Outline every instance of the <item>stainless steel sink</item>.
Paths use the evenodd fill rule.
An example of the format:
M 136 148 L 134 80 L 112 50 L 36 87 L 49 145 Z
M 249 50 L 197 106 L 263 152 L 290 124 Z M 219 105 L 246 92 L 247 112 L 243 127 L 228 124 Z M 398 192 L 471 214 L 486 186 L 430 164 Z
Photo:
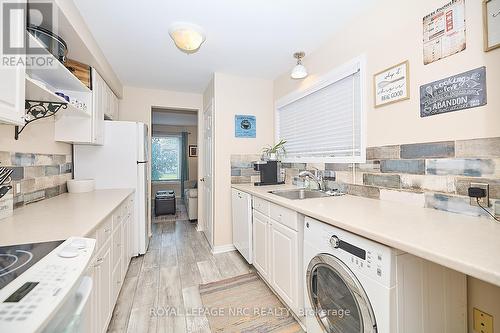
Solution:
M 317 190 L 297 189 L 294 189 L 290 190 L 280 190 L 270 191 L 269 193 L 282 197 L 293 200 L 298 200 L 312 198 L 319 198 L 331 196 L 334 195 L 321 191 Z

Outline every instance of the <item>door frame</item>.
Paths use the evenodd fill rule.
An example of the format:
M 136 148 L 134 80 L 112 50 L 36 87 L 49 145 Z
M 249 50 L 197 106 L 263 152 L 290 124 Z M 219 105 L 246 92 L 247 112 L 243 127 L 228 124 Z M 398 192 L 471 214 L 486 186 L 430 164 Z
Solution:
M 211 98 L 209 103 L 204 107 L 202 117 L 198 117 L 199 121 L 201 120 L 202 124 L 198 123 L 201 130 L 203 143 L 199 148 L 200 153 L 203 159 L 199 165 L 203 165 L 203 172 L 200 179 L 200 183 L 203 184 L 202 198 L 203 198 L 201 206 L 203 209 L 199 213 L 198 221 L 202 220 L 202 223 L 198 223 L 197 230 L 203 232 L 211 248 L 214 248 L 214 242 L 215 226 L 214 221 L 215 195 L 215 174 L 214 170 L 215 164 L 215 129 L 214 98 Z M 209 237 L 207 234 L 209 217 L 208 210 L 205 204 L 206 200 L 205 195 L 205 181 L 201 181 L 205 176 L 206 172 L 205 167 L 205 160 L 206 156 L 205 145 L 205 133 L 206 115 L 209 109 L 211 113 L 211 149 L 211 168 L 212 172 L 211 179 L 211 216 L 212 224 Z

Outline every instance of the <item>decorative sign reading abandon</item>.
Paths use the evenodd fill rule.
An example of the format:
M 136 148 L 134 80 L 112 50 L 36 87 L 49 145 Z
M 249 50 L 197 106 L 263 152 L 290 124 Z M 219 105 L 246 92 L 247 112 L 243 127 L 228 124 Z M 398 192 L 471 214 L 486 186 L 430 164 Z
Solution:
M 374 75 L 374 95 L 375 107 L 377 107 L 388 104 L 407 99 L 409 98 L 409 62 L 406 61 L 384 70 Z
M 235 115 L 235 138 L 256 138 L 256 117 L 251 115 Z
M 481 106 L 487 104 L 486 87 L 486 69 L 485 66 L 478 68 L 421 86 L 420 89 L 420 113 L 421 117 L 425 117 L 443 113 L 456 111 Z
M 427 15 L 423 19 L 423 55 L 425 65 L 465 50 L 466 46 L 465 0 L 453 0 L 442 7 Z

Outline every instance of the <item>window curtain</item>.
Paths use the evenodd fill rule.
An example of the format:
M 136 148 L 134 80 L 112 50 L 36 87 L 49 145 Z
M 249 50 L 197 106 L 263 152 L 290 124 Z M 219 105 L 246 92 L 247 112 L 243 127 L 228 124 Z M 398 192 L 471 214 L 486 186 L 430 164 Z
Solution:
M 188 132 L 182 132 L 181 135 L 181 168 L 181 196 L 184 197 L 185 183 L 185 181 L 189 180 L 189 175 L 188 154 Z

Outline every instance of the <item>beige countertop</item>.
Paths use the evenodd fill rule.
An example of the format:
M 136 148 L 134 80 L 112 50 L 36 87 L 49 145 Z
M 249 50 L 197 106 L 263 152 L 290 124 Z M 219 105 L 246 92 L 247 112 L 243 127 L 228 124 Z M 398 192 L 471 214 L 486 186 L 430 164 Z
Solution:
M 471 217 L 432 209 L 416 207 L 399 203 L 365 198 L 347 195 L 339 197 L 333 197 L 299 200 L 289 200 L 267 192 L 277 189 L 296 188 L 289 185 L 256 187 L 250 184 L 234 184 L 232 187 L 319 220 L 365 237 L 423 258 L 493 284 L 500 286 L 500 260 L 496 256 L 500 251 L 500 224 L 484 217 Z
M 118 206 L 132 193 L 134 189 L 111 189 L 109 190 L 98 190 L 86 193 L 67 193 L 22 207 L 14 210 L 14 214 L 10 217 L 0 220 L 0 246 L 65 239 L 71 236 L 86 236 L 97 226 Z

